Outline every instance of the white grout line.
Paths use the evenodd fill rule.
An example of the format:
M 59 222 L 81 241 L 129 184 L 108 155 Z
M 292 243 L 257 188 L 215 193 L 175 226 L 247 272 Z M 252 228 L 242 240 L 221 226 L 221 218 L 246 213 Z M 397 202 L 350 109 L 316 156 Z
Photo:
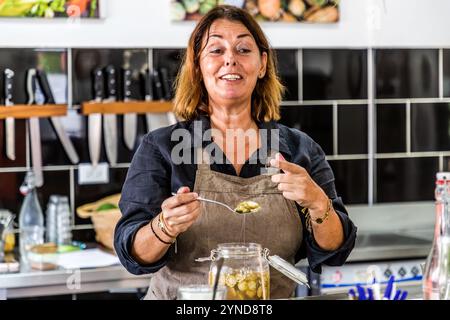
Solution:
M 392 158 L 390 159 L 399 158 L 413 158 L 434 157 L 438 157 L 443 156 L 447 157 L 450 156 L 450 151 L 429 151 L 425 152 L 421 152 L 401 153 L 383 153 L 375 154 L 375 158 L 378 159 L 385 159 Z
M 311 100 L 300 101 L 286 100 L 281 102 L 281 105 L 309 106 L 320 105 L 332 105 L 336 101 L 340 105 L 367 105 L 370 101 L 367 99 L 360 99 L 350 100 L 345 99 L 341 100 Z M 414 104 L 427 103 L 450 103 L 450 98 L 446 97 L 447 98 L 407 98 L 385 99 L 374 99 L 374 104 L 406 104 L 407 100 Z
M 94 225 L 92 224 L 81 224 L 74 226 L 70 229 L 75 230 L 85 230 L 94 229 Z
M 351 154 L 347 155 L 327 155 L 326 158 L 327 161 L 346 160 L 366 160 L 368 159 L 368 155 L 366 154 L 358 154 L 352 155 L 354 154 Z
M 301 102 L 303 101 L 303 51 L 302 49 L 298 49 L 297 52 L 297 60 L 298 80 L 298 101 Z
M 353 100 L 345 99 L 340 99 L 342 100 L 336 99 L 338 100 L 308 100 L 297 102 L 299 101 L 283 101 L 282 104 L 309 105 L 331 105 L 335 102 L 339 104 L 340 105 L 353 105 L 358 104 L 365 105 L 369 104 L 367 99 L 357 99 Z
M 332 116 L 332 120 L 333 140 L 333 151 L 334 155 L 337 155 L 338 153 L 338 105 L 336 101 L 333 103 Z
M 441 48 L 439 49 L 438 62 L 438 68 L 439 76 L 438 80 L 439 90 L 439 98 L 442 99 L 444 98 L 444 93 L 443 68 L 443 49 Z
M 411 104 L 409 100 L 408 100 L 406 104 L 406 153 L 409 154 L 411 153 Z
M 440 172 L 444 171 L 443 166 L 444 166 L 444 162 L 443 155 L 442 152 L 439 157 L 439 170 Z
M 68 86 L 67 95 L 67 99 L 68 107 L 71 108 L 73 107 L 73 81 L 72 76 L 73 72 L 72 67 L 73 67 L 72 62 L 72 48 L 68 48 L 67 51 L 67 80 Z
M 94 229 L 94 225 L 92 224 L 80 224 L 71 227 L 71 230 L 87 230 Z M 14 233 L 16 234 L 20 232 L 20 229 L 18 228 L 14 228 L 16 229 L 12 229 L 12 233 Z
M 70 197 L 71 210 L 72 228 L 75 224 L 75 183 L 74 172 L 74 168 L 72 167 L 69 172 L 70 189 L 70 193 L 69 197 Z
M 54 165 L 50 166 L 45 166 L 43 167 L 43 171 L 65 171 L 73 169 L 73 170 L 77 170 L 79 166 L 77 165 Z M 0 168 L 0 173 L 15 172 L 25 172 L 29 169 L 26 167 L 2 167 L 4 168 Z M 129 168 L 129 167 L 131 163 L 119 163 L 113 166 L 110 166 L 111 169 L 118 169 Z
M 423 103 L 435 103 L 446 102 L 450 102 L 450 98 L 402 98 L 400 99 L 375 99 L 375 103 L 378 104 L 404 104 L 408 101 L 410 101 L 410 103 L 416 103 L 414 104 Z
M 375 72 L 374 66 L 375 62 L 374 49 L 369 48 L 367 52 L 368 82 L 368 109 L 367 113 L 368 127 L 368 191 L 368 205 L 371 206 L 376 200 L 376 188 L 374 188 L 376 181 L 376 174 L 375 176 L 376 164 L 374 158 L 376 143 L 376 128 L 375 124 L 376 122 L 375 103 L 374 105 L 375 98 L 374 94 L 375 90 L 374 86 Z
M 25 171 L 27 171 L 30 167 L 31 169 L 31 158 L 30 145 L 29 126 L 29 122 L 27 119 L 25 122 L 25 145 L 26 151 L 25 149 L 26 162 L 26 166 Z

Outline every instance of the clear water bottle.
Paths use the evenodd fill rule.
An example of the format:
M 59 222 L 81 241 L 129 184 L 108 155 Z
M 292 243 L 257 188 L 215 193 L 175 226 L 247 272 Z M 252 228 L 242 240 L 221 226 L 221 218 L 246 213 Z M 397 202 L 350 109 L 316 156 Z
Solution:
M 58 203 L 56 207 L 57 208 L 56 213 L 56 221 L 57 237 L 56 244 L 70 244 L 72 240 L 71 225 L 71 212 L 69 204 L 68 197 L 66 196 L 60 196 Z
M 450 203 L 450 172 L 440 172 L 436 174 L 435 203 L 435 225 L 434 238 L 431 250 L 426 261 L 423 277 L 423 300 L 450 300 L 450 221 L 449 207 Z
M 43 214 L 37 195 L 35 184 L 35 178 L 34 173 L 30 171 L 26 175 L 24 182 L 20 188 L 21 193 L 26 196 L 25 197 L 20 210 L 19 217 L 19 225 L 20 233 L 19 244 L 21 257 L 26 264 L 27 261 L 27 254 L 30 248 L 38 244 L 42 244 L 44 241 L 44 219 Z
M 46 241 L 49 242 L 57 243 L 57 207 L 59 200 L 59 196 L 57 195 L 51 195 L 48 202 L 46 212 Z

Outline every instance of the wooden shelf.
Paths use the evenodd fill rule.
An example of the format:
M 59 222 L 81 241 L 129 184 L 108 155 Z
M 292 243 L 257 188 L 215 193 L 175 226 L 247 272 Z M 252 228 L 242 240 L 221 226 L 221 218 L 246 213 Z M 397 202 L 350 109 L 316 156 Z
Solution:
M 128 102 L 87 102 L 82 104 L 82 114 L 87 115 L 95 113 L 107 114 L 116 114 L 139 113 L 161 113 L 168 112 L 172 111 L 173 106 L 172 102 L 168 101 L 130 101 Z
M 35 117 L 41 117 L 64 116 L 67 114 L 67 105 L 63 104 L 49 104 L 47 105 L 15 105 L 6 107 L 4 106 L 0 106 L 0 119 L 13 118 L 21 119 L 25 119 Z

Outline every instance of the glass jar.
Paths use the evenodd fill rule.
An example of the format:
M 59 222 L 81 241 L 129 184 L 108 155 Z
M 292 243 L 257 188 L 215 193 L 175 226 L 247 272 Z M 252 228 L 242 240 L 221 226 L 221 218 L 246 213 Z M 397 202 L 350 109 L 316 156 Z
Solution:
M 226 287 L 227 291 L 227 300 L 265 300 L 270 299 L 270 275 L 269 264 L 265 256 L 265 252 L 259 243 L 225 243 L 219 244 L 217 249 L 211 251 L 211 263 L 209 275 L 209 283 L 212 287 L 215 283 L 216 275 L 219 273 L 218 284 Z

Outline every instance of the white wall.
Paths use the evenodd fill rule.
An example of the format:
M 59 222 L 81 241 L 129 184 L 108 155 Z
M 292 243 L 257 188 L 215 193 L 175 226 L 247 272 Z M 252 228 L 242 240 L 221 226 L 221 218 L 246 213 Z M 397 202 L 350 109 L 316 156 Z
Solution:
M 450 17 L 450 0 L 341 0 L 341 18 L 339 24 L 317 25 L 276 23 L 264 23 L 263 27 L 273 46 L 278 48 L 321 47 L 450 47 Z M 63 19 L 52 20 L 38 19 L 14 19 L 4 18 L 0 20 L 0 47 L 184 47 L 194 26 L 193 22 L 170 22 L 169 13 L 169 0 L 103 0 L 106 4 L 105 19 L 98 21 L 86 21 L 76 22 Z

